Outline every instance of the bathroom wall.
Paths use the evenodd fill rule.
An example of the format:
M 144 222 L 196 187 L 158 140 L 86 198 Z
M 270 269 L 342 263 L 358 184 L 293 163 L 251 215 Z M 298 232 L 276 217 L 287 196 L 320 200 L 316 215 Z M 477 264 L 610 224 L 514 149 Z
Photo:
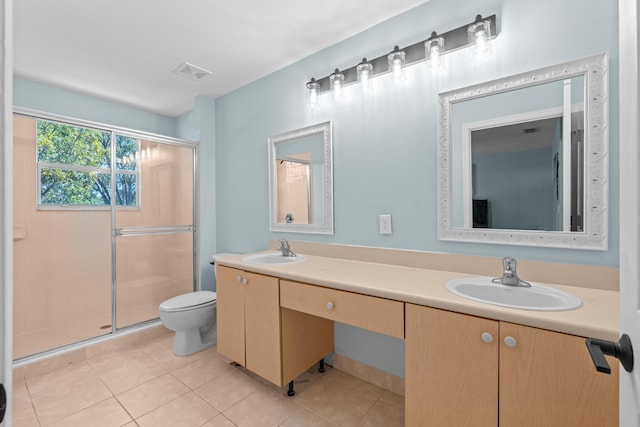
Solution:
M 572 0 L 559 2 L 548 0 L 533 3 L 514 0 L 451 1 L 433 0 L 216 100 L 217 240 L 218 250 L 242 252 L 264 249 L 269 238 L 292 237 L 285 233 L 269 233 L 268 221 L 267 136 L 327 120 L 332 120 L 334 141 L 334 178 L 335 236 L 296 236 L 314 241 L 433 251 L 501 256 L 509 254 L 520 258 L 601 265 L 618 265 L 618 176 L 610 175 L 609 248 L 606 252 L 444 242 L 437 240 L 436 181 L 437 97 L 438 93 L 602 52 L 609 51 L 610 171 L 617 171 L 618 101 L 617 5 L 613 2 Z M 323 77 L 337 67 L 344 68 L 356 64 L 363 56 L 374 57 L 391 51 L 393 42 L 403 46 L 426 38 L 432 30 L 446 30 L 468 23 L 476 13 L 498 14 L 499 34 L 494 41 L 494 54 L 489 61 L 475 67 L 470 63 L 467 49 L 447 55 L 448 69 L 435 78 L 420 64 L 407 68 L 407 79 L 401 87 L 394 87 L 385 76 L 373 79 L 374 92 L 364 99 L 353 86 L 346 88 L 348 100 L 339 104 L 323 95 L 324 106 L 314 110 L 305 106 L 305 84 L 312 76 Z M 379 236 L 377 215 L 381 213 L 392 213 L 394 235 Z
M 201 289 L 215 290 L 215 280 L 213 267 L 209 263 L 212 255 L 216 253 L 216 181 L 217 183 L 215 164 L 216 152 L 215 127 L 216 123 L 215 110 L 215 100 L 204 96 L 197 96 L 194 103 L 194 110 L 176 119 L 177 137 L 199 142 L 199 162 L 198 166 L 199 172 L 198 192 L 199 196 L 197 213 L 198 217 L 199 229 L 195 236 L 199 239 L 199 251 L 196 255 L 200 277 L 199 281 Z
M 14 77 L 14 106 L 26 108 L 100 123 L 168 136 L 176 137 L 176 120 L 170 117 L 146 111 L 120 103 L 49 85 L 19 77 Z
M 216 100 L 216 155 L 217 203 L 216 242 L 219 251 L 246 252 L 266 249 L 269 239 L 284 238 L 322 242 L 492 256 L 509 255 L 525 259 L 611 266 L 618 266 L 618 77 L 618 47 L 617 2 L 595 0 L 543 0 L 532 2 L 517 0 L 432 0 L 422 5 Z M 590 251 L 447 242 L 437 240 L 436 144 L 437 140 L 437 95 L 442 92 L 594 54 L 609 52 L 610 163 L 609 250 Z M 332 120 L 334 143 L 334 184 L 335 236 L 298 235 L 269 232 L 267 144 L 268 136 L 321 122 Z M 312 77 L 325 77 L 337 67 L 342 69 L 355 65 L 364 57 L 372 58 L 388 53 L 395 44 L 406 46 L 427 38 L 432 30 L 446 31 L 470 22 L 478 12 L 486 16 L 497 13 L 499 35 L 494 41 L 494 54 L 487 62 L 473 66 L 465 49 L 447 56 L 447 69 L 437 77 L 427 72 L 423 63 L 407 68 L 405 82 L 396 88 L 385 76 L 372 79 L 374 92 L 364 98 L 354 86 L 345 88 L 346 101 L 337 104 L 327 96 L 322 96 L 323 105 L 313 111 L 305 105 L 305 83 Z M 336 324 L 336 352 L 397 375 L 403 372 L 402 344 L 383 337 L 373 337 L 358 329 Z M 378 217 L 380 213 L 392 213 L 394 235 L 378 235 Z

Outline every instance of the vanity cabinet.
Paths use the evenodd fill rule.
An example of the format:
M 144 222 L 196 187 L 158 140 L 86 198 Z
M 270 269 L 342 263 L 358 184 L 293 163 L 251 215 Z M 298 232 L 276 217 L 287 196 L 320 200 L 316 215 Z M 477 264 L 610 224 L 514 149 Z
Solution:
M 280 307 L 280 279 L 224 266 L 217 266 L 217 351 L 225 356 L 278 386 L 283 386 L 333 351 L 333 321 Z
M 611 376 L 596 372 L 585 345 L 585 338 L 410 304 L 406 305 L 406 426 L 447 425 L 480 427 L 485 426 L 543 426 L 547 427 L 586 426 L 618 426 L 618 362 L 609 359 L 612 371 Z
M 217 266 L 216 274 L 217 278 L 217 351 L 227 357 L 273 383 L 282 385 L 279 291 L 279 279 L 223 266 Z

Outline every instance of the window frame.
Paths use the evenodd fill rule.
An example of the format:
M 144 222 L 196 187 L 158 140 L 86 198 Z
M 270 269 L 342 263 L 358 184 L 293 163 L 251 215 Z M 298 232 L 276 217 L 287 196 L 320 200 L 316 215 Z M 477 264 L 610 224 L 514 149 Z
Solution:
M 117 135 L 136 139 L 136 153 L 141 151 L 141 137 L 127 132 L 121 132 L 117 129 L 89 126 L 71 121 L 50 118 L 39 115 L 22 114 L 29 116 L 37 121 L 43 121 L 104 132 L 110 134 L 110 161 L 111 167 L 99 167 L 42 161 L 38 160 L 38 137 L 36 124 L 36 148 L 35 152 L 36 170 L 36 210 L 40 211 L 55 210 L 84 211 L 110 211 L 113 205 L 117 210 L 129 210 L 134 211 L 141 210 L 140 178 L 142 165 L 140 161 L 137 161 L 135 170 L 117 169 L 116 160 L 116 145 Z M 76 172 L 110 174 L 110 204 L 97 205 L 79 204 L 65 204 L 41 203 L 42 192 L 41 181 L 42 173 L 44 169 Z M 136 182 L 136 205 L 117 205 L 116 184 L 118 175 L 134 175 Z

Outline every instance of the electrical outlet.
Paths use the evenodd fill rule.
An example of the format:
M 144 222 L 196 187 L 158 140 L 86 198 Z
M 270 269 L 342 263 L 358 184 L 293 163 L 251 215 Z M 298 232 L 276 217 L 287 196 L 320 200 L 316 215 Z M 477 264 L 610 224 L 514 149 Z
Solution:
M 382 235 L 387 235 L 392 234 L 392 228 L 391 215 L 389 214 L 380 214 L 379 217 L 379 233 Z

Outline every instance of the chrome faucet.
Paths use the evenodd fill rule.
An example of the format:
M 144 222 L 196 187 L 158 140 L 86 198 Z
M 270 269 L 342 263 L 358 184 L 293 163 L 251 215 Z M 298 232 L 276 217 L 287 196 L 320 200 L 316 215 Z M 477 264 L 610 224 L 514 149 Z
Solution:
M 532 285 L 527 282 L 520 279 L 517 274 L 516 265 L 516 259 L 512 257 L 503 257 L 503 273 L 502 277 L 492 279 L 492 282 L 509 286 L 514 286 L 529 287 Z
M 284 240 L 280 240 L 280 246 L 276 249 L 281 250 L 283 256 L 288 257 L 296 257 L 297 255 L 292 251 L 288 242 L 289 241 L 282 239 Z

